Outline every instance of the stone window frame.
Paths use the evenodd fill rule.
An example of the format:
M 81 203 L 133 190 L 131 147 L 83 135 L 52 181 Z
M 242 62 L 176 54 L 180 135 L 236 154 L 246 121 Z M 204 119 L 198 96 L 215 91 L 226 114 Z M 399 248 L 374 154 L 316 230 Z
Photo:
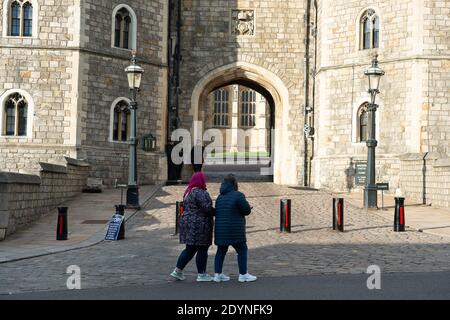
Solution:
M 113 143 L 124 144 L 128 144 L 128 139 L 130 132 L 130 119 L 128 119 L 128 121 L 127 136 L 128 136 L 126 141 L 114 140 L 114 123 L 115 111 L 116 107 L 120 102 L 124 102 L 128 104 L 129 105 L 131 104 L 131 100 L 128 98 L 124 97 L 120 97 L 116 99 L 115 99 L 111 105 L 110 112 L 110 119 L 109 138 L 109 142 Z
M 111 35 L 111 48 L 128 51 L 135 51 L 137 48 L 137 37 L 138 23 L 137 16 L 135 12 L 129 5 L 125 4 L 120 4 L 116 6 L 112 12 Z M 126 9 L 131 17 L 131 21 L 129 33 L 129 48 L 116 47 L 115 43 L 116 37 L 116 16 L 121 9 Z
M 2 33 L 3 38 L 26 39 L 37 39 L 39 34 L 38 21 L 39 23 L 39 4 L 37 0 L 3 0 Z M 21 6 L 20 15 L 20 36 L 11 36 L 11 7 L 14 2 L 18 2 Z M 32 36 L 23 36 L 23 22 L 24 24 L 23 15 L 23 7 L 26 3 L 30 3 L 32 6 Z
M 231 128 L 230 114 L 230 110 L 232 110 L 232 93 L 224 87 L 213 92 L 213 128 Z M 224 100 L 223 98 L 223 93 L 226 93 L 228 99 Z M 219 92 L 221 92 L 219 101 L 216 96 L 216 95 Z M 227 112 L 223 112 L 224 105 L 226 104 Z M 227 120 L 224 122 L 222 117 L 226 117 Z M 219 122 L 215 121 L 219 118 Z
M 356 50 L 358 51 L 377 50 L 382 48 L 383 41 L 382 40 L 383 34 L 382 30 L 383 30 L 382 16 L 383 16 L 379 8 L 371 6 L 373 7 L 367 7 L 360 11 L 357 17 L 355 24 L 355 29 L 357 32 Z M 373 29 L 371 29 L 371 41 L 370 48 L 364 48 L 364 27 L 363 20 L 369 11 L 374 11 L 373 16 L 378 18 L 379 25 L 378 42 L 378 47 L 373 47 Z
M 360 120 L 361 110 L 363 107 L 367 107 L 368 103 L 367 98 L 365 99 L 363 98 L 356 103 L 353 107 L 352 114 L 352 135 L 351 140 L 353 144 L 360 145 L 366 145 L 366 141 L 361 141 L 360 130 Z M 382 115 L 382 108 L 378 108 L 376 116 L 376 138 L 379 142 L 380 138 L 380 119 Z M 382 99 L 379 99 L 379 105 L 383 105 Z M 368 122 L 368 126 L 370 125 Z
M 31 95 L 27 92 L 23 90 L 19 89 L 10 89 L 0 95 L 0 108 L 1 106 L 0 115 L 0 137 L 7 139 L 27 139 L 32 138 L 33 131 L 34 113 L 35 105 Z M 15 94 L 18 94 L 22 96 L 27 103 L 27 117 L 26 134 L 21 136 L 17 135 L 17 131 L 14 135 L 6 135 L 6 114 L 5 112 L 6 104 L 10 97 Z

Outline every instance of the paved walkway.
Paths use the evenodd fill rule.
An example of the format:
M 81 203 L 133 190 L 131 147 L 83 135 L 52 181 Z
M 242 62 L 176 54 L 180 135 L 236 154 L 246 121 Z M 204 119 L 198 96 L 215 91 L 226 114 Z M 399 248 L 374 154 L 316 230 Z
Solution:
M 68 241 L 56 241 L 56 232 L 57 210 L 42 217 L 31 226 L 10 236 L 4 241 L 0 241 L 0 263 L 65 251 L 84 247 L 91 246 L 103 240 L 105 235 L 108 224 L 115 211 L 114 204 L 121 204 L 121 190 L 109 189 L 100 194 L 83 194 L 76 198 L 62 205 L 69 207 L 68 221 L 69 231 Z M 143 186 L 140 190 L 141 201 L 146 201 L 158 190 L 159 186 Z M 137 210 L 126 210 L 125 218 L 128 219 Z M 126 189 L 123 196 L 125 202 Z
M 423 205 L 418 201 L 411 200 L 406 198 L 405 202 L 406 222 L 409 227 L 421 232 L 427 233 L 450 238 L 450 211 L 449 209 L 427 206 Z M 395 197 L 391 195 L 384 195 L 384 210 L 380 209 L 376 211 L 377 214 L 393 222 L 394 217 Z M 338 194 L 354 206 L 363 209 L 363 193 Z M 382 201 L 382 197 L 380 193 L 379 198 L 379 204 L 381 207 Z
M 331 230 L 332 195 L 326 193 L 293 189 L 268 183 L 241 183 L 240 187 L 255 208 L 247 223 L 249 252 L 249 271 L 260 277 L 263 282 L 264 278 L 332 274 L 364 274 L 369 266 L 378 265 L 383 273 L 438 272 L 450 272 L 450 239 L 430 234 L 421 233 L 409 228 L 405 233 L 393 233 L 392 219 L 387 220 L 378 214 L 365 211 L 350 205 L 346 205 L 346 233 L 341 233 Z M 92 247 L 35 258 L 29 260 L 0 264 L 0 294 L 42 291 L 67 290 L 66 283 L 69 276 L 66 271 L 69 266 L 76 265 L 81 268 L 81 284 L 83 289 L 163 285 L 173 281 L 168 275 L 172 271 L 177 258 L 182 249 L 177 237 L 173 236 L 174 224 L 175 202 L 182 197 L 185 186 L 162 187 L 153 199 L 127 223 L 127 240 L 116 242 L 104 242 Z M 286 197 L 293 199 L 293 234 L 279 234 L 279 200 Z M 232 249 L 225 262 L 224 270 L 236 282 L 237 274 L 236 257 Z M 194 262 L 185 269 L 190 283 L 194 282 L 196 271 Z M 209 184 L 209 192 L 214 196 L 218 195 L 219 184 Z M 211 246 L 208 270 L 211 274 L 215 247 Z

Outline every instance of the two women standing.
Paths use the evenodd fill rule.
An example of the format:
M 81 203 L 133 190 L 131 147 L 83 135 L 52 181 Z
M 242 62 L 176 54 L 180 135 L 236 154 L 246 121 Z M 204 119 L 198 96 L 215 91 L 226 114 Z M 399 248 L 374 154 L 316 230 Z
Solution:
M 220 194 L 216 202 L 216 208 L 214 209 L 210 195 L 207 191 L 205 175 L 201 171 L 192 177 L 184 198 L 184 213 L 180 223 L 180 243 L 186 244 L 186 248 L 181 254 L 178 260 L 177 266 L 171 276 L 179 280 L 185 280 L 183 270 L 196 254 L 196 259 L 198 274 L 197 281 L 201 282 L 212 281 L 219 282 L 230 281 L 229 277 L 222 273 L 224 260 L 230 246 L 234 248 L 238 255 L 239 275 L 239 282 L 248 282 L 257 281 L 256 277 L 248 274 L 247 265 L 248 250 L 246 238 L 246 216 L 250 215 L 252 209 L 246 199 L 244 194 L 238 191 L 238 183 L 234 175 L 230 175 L 225 178 L 221 187 Z M 206 272 L 208 253 L 208 249 L 212 243 L 213 227 L 215 231 L 215 243 L 218 247 L 215 259 L 215 276 L 211 277 Z

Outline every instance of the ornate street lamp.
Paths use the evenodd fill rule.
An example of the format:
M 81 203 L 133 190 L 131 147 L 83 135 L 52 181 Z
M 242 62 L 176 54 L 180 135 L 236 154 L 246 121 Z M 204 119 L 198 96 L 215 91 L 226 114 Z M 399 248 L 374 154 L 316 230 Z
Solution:
M 130 146 L 129 169 L 129 174 L 127 194 L 127 208 L 131 208 L 140 209 L 139 198 L 139 190 L 137 180 L 137 124 L 136 113 L 138 105 L 136 101 L 137 94 L 140 90 L 141 82 L 144 71 L 141 67 L 136 64 L 137 60 L 135 51 L 134 53 L 133 51 L 132 64 L 125 69 L 128 79 L 129 87 L 132 92 L 132 99 L 130 105 L 130 115 L 131 121 L 130 134 L 130 138 L 129 142 Z
M 378 55 L 375 55 L 370 68 L 365 71 L 365 75 L 368 77 L 369 83 L 369 89 L 368 91 L 371 96 L 371 101 L 368 107 L 369 128 L 367 144 L 368 148 L 368 158 L 367 177 L 364 198 L 364 204 L 365 208 L 377 208 L 377 196 L 378 190 L 376 182 L 376 168 L 375 164 L 376 154 L 376 149 L 378 142 L 376 139 L 376 112 L 379 106 L 375 104 L 376 99 L 376 95 L 380 93 L 379 89 L 382 76 L 386 74 L 378 65 Z

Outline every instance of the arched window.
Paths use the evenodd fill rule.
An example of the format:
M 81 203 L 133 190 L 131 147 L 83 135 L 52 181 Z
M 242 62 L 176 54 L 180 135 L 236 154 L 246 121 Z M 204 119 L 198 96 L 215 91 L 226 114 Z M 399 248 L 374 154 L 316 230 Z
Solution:
M 367 107 L 368 109 L 368 103 L 365 103 L 359 108 L 358 113 L 358 142 L 366 142 L 368 138 L 368 112 Z
M 256 92 L 252 90 L 245 90 L 241 92 L 241 99 L 240 103 L 241 107 L 240 113 L 241 123 L 241 127 L 254 127 L 256 124 Z
M 229 91 L 224 89 L 219 89 L 214 92 L 214 127 L 229 127 Z
M 16 0 L 11 3 L 10 10 L 10 15 L 9 22 L 10 20 L 9 32 L 9 36 L 16 36 L 31 37 L 33 33 L 33 6 L 30 1 Z
M 122 5 L 117 7 L 114 11 L 113 41 L 112 42 L 114 47 L 118 48 L 127 49 L 136 49 L 136 32 L 137 26 L 136 17 L 133 11 L 128 6 Z
M 4 131 L 3 134 L 7 136 L 27 136 L 27 126 L 28 104 L 25 98 L 21 94 L 17 93 L 14 93 L 7 97 L 4 107 L 5 121 Z
M 113 110 L 113 120 L 112 137 L 112 141 L 120 142 L 124 142 L 128 140 L 129 135 L 130 115 L 129 109 L 129 105 L 127 101 L 121 100 L 115 106 Z
M 373 9 L 369 9 L 364 12 L 361 18 L 360 23 L 360 35 L 361 33 L 360 48 L 361 50 L 379 48 L 380 21 L 379 17 Z

